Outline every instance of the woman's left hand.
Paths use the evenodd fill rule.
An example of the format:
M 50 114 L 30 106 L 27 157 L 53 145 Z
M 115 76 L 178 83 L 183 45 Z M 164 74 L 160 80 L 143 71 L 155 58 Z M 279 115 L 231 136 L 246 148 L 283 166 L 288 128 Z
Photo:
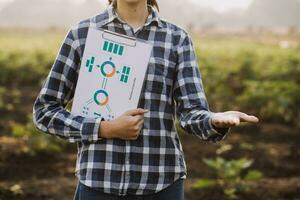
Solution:
M 222 112 L 214 113 L 212 117 L 212 123 L 214 127 L 219 128 L 225 128 L 237 126 L 242 122 L 255 123 L 256 123 L 260 120 L 258 118 L 252 115 L 248 115 L 244 113 L 237 111 L 228 111 L 226 112 Z

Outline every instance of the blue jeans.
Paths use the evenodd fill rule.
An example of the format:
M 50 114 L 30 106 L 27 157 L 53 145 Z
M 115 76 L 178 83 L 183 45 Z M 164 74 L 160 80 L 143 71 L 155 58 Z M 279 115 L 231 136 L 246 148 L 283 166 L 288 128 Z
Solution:
M 177 179 L 173 184 L 157 193 L 148 195 L 131 195 L 119 196 L 111 194 L 101 192 L 97 190 L 95 190 L 87 186 L 86 186 L 78 181 L 78 182 L 74 198 L 74 200 L 184 200 L 184 180 L 182 179 Z

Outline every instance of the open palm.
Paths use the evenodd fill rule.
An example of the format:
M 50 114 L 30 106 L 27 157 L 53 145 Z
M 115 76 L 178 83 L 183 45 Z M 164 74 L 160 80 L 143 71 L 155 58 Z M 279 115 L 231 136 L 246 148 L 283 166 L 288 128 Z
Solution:
M 256 117 L 252 115 L 248 115 L 244 113 L 237 111 L 225 111 L 227 112 L 222 112 L 214 113 L 212 117 L 212 123 L 215 127 L 220 128 L 225 128 L 229 127 L 238 126 L 241 122 L 256 123 L 260 120 Z

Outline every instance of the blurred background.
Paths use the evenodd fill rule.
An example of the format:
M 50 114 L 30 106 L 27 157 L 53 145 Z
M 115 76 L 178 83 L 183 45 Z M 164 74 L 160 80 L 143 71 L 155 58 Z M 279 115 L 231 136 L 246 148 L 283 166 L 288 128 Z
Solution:
M 221 144 L 208 144 L 178 129 L 182 141 L 188 168 L 188 177 L 185 183 L 185 195 L 187 200 L 208 199 L 212 200 L 233 199 L 293 200 L 300 199 L 300 125 L 299 121 L 300 89 L 300 0 L 293 0 L 158 0 L 162 17 L 183 27 L 192 35 L 207 97 L 211 110 L 215 112 L 230 110 L 239 110 L 256 115 L 261 119 L 258 125 L 245 125 L 231 129 L 231 133 Z M 42 81 L 46 78 L 61 44 L 69 27 L 84 18 L 96 15 L 104 10 L 108 3 L 104 0 L 0 0 L 0 153 L 0 200 L 11 200 L 72 199 L 76 184 L 74 173 L 76 154 L 76 145 L 67 143 L 58 139 L 36 131 L 31 121 L 32 105 L 41 88 Z

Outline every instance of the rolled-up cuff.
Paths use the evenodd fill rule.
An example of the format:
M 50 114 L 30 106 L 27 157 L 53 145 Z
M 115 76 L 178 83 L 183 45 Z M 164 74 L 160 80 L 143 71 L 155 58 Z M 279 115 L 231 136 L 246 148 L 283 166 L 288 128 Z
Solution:
M 97 119 L 91 118 L 85 118 L 83 121 L 82 125 L 81 130 L 82 141 L 88 143 L 92 143 L 97 141 L 101 139 L 99 136 L 100 123 L 101 123 L 102 118 L 95 118 Z
M 209 118 L 209 127 L 207 131 L 208 131 L 208 140 L 215 143 L 220 141 L 224 139 L 225 139 L 226 135 L 230 132 L 230 128 L 215 128 L 212 124 L 212 117 L 213 113 L 212 113 Z

